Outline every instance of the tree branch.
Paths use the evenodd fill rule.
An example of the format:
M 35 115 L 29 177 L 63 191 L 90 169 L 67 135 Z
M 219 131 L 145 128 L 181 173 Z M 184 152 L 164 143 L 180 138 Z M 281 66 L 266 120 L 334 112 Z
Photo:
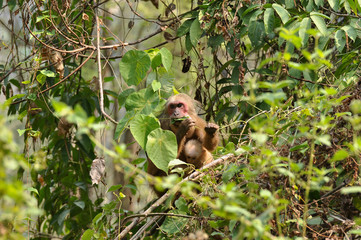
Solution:
M 234 157 L 234 154 L 228 154 L 226 155 L 221 157 L 204 166 L 200 169 L 199 170 L 194 172 L 190 175 L 177 184 L 171 189 L 170 189 L 161 197 L 146 210 L 143 214 L 146 215 L 150 214 L 153 210 L 165 202 L 171 194 L 171 193 L 176 192 L 178 191 L 180 187 L 184 182 L 193 180 L 205 174 L 200 171 L 211 168 L 220 164 Z M 114 240 L 120 239 L 124 238 L 135 225 L 141 221 L 142 221 L 146 218 L 144 217 L 137 217 L 115 238 Z
M 100 27 L 98 13 L 98 9 L 95 9 L 96 24 L 96 28 L 97 38 L 96 36 L 97 41 L 96 45 L 97 49 L 97 55 L 98 75 L 99 86 L 100 98 L 100 107 L 101 111 L 104 116 L 105 117 L 115 124 L 117 124 L 117 121 L 116 121 L 107 114 L 104 109 L 104 99 L 103 84 L 102 75 L 101 62 L 100 35 Z

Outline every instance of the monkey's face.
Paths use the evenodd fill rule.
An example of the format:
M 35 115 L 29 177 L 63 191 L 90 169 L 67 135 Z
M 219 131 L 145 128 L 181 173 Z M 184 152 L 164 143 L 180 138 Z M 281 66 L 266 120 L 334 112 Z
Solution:
M 192 163 L 193 163 L 193 161 L 197 159 L 203 154 L 204 150 L 202 147 L 202 143 L 197 140 L 192 139 L 187 142 L 184 147 L 184 152 L 187 159 L 187 162 Z
M 168 114 L 171 119 L 179 119 L 190 116 L 188 114 L 187 106 L 184 102 L 178 101 L 173 101 L 168 103 Z

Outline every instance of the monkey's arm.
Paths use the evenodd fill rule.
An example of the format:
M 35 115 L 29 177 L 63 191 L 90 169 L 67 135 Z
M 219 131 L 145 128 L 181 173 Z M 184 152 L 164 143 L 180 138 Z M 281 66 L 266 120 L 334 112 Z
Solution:
M 196 125 L 194 120 L 192 118 L 188 118 L 184 120 L 183 120 L 178 127 L 177 131 L 175 131 L 176 139 L 177 139 L 178 149 L 177 157 L 178 159 L 180 155 L 184 148 L 184 146 L 186 142 L 187 136 L 191 136 L 194 132 L 195 126 Z
M 203 143 L 204 146 L 207 150 L 212 151 L 216 148 L 219 142 L 219 138 L 218 133 L 219 126 L 216 124 L 212 123 L 208 123 L 204 129 L 206 133 L 204 138 Z
M 195 126 L 195 122 L 193 119 L 189 118 L 183 120 L 178 127 L 176 131 L 174 131 L 176 136 L 178 145 L 189 135 L 190 136 L 193 134 Z

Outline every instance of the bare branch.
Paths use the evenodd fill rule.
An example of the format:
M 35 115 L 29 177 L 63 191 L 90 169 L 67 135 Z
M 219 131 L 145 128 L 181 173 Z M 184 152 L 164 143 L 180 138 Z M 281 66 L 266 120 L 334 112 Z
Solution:
M 100 97 L 100 107 L 101 111 L 104 116 L 105 117 L 115 124 L 117 124 L 117 121 L 116 121 L 107 114 L 104 109 L 104 99 L 103 84 L 102 75 L 101 62 L 100 35 L 100 26 L 99 22 L 98 9 L 95 9 L 96 24 L 96 28 L 97 38 L 96 36 L 97 42 L 96 41 L 97 50 L 97 54 L 98 74 L 99 87 Z
M 132 12 L 140 18 L 144 20 L 145 21 L 157 24 L 158 25 L 163 26 L 163 24 L 156 21 L 150 20 L 145 18 L 135 11 L 132 7 L 132 4 L 128 1 L 130 0 L 126 0 L 127 3 Z

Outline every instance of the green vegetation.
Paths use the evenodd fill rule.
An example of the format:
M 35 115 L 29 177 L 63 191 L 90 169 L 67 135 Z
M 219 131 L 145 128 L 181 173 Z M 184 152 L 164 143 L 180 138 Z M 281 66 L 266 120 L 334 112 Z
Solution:
M 1 48 L 0 83 L 7 118 L 0 116 L 0 239 L 196 239 L 354 239 L 361 234 L 361 187 L 360 183 L 361 147 L 361 84 L 360 77 L 361 17 L 361 1 L 337 0 L 222 1 L 218 0 L 184 1 L 36 1 L 0 1 L 2 29 L 5 33 Z M 179 92 L 187 93 L 200 103 L 200 113 L 206 120 L 220 125 L 221 144 L 213 154 L 216 160 L 213 166 L 182 178 L 183 170 L 178 168 L 176 136 L 171 132 L 160 128 L 159 118 L 168 97 Z M 146 175 L 147 163 L 145 153 L 160 170 L 178 172 L 162 178 Z M 9 127 L 18 121 L 22 122 L 18 132 L 25 142 L 15 144 Z M 157 198 L 148 183 L 166 193 Z

